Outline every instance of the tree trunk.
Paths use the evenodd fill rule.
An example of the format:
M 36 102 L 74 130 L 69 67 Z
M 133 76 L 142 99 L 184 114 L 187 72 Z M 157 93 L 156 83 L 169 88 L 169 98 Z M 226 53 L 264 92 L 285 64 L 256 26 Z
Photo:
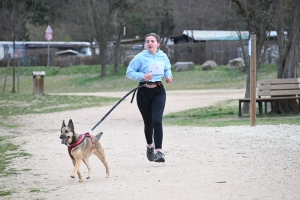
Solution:
M 247 76 L 246 87 L 245 98 L 250 98 L 250 65 L 246 65 Z M 245 114 L 249 114 L 250 108 L 250 103 L 245 103 L 244 102 L 243 107 L 242 113 Z
M 277 65 L 278 69 L 277 78 L 298 78 L 298 73 L 299 53 L 298 55 L 299 48 L 299 44 L 300 30 L 299 26 L 300 14 L 300 0 L 295 0 L 291 1 L 291 7 L 292 13 L 290 18 L 291 20 L 291 25 L 289 26 L 289 30 L 287 30 L 288 38 L 287 40 L 285 33 L 284 15 L 283 0 L 276 0 L 275 2 L 277 30 L 279 52 Z M 280 101 L 274 101 L 274 112 L 279 114 L 284 113 L 290 113 L 298 111 L 298 104 L 296 100 L 284 100 Z
M 13 83 L 12 92 L 15 93 L 16 92 L 15 87 L 15 64 L 16 60 L 15 55 L 15 38 L 13 41 L 13 72 L 12 77 L 13 75 L 12 79 L 13 77 L 12 81 L 13 79 Z
M 269 31 L 270 26 L 269 19 L 269 9 L 273 1 L 254 1 L 256 2 L 251 1 L 235 0 L 230 0 L 231 2 L 236 4 L 238 9 L 243 17 L 247 24 L 247 27 L 250 33 L 255 31 L 256 37 L 256 68 L 260 68 L 261 64 L 262 64 L 264 52 L 262 52 L 263 48 L 265 51 L 264 45 L 265 47 L 267 37 L 266 36 L 266 32 Z M 245 98 L 250 98 L 250 63 L 247 70 L 247 78 L 246 87 Z M 250 106 L 249 103 L 245 103 L 243 107 L 243 113 L 248 115 Z
M 114 52 L 114 67 L 113 71 L 115 75 L 116 74 L 118 73 L 119 57 L 120 48 L 122 35 L 123 31 L 124 28 L 126 23 L 125 22 L 124 14 L 125 12 L 125 4 L 124 0 L 121 0 L 120 5 L 119 12 L 120 12 L 118 16 L 117 14 L 116 21 L 117 22 L 118 22 L 120 30 L 116 33 L 117 35 L 116 42 Z
M 237 31 L 238 37 L 239 35 L 239 40 L 242 51 L 243 58 L 245 65 L 245 70 L 247 74 L 246 87 L 245 98 L 250 98 L 250 65 L 248 53 L 245 50 L 243 41 L 241 37 L 241 32 L 239 31 Z M 250 103 L 245 102 L 243 105 L 242 112 L 244 114 L 249 114 L 250 107 Z
M 15 87 L 15 63 L 16 61 L 14 57 L 13 60 L 14 58 L 13 63 L 13 78 L 12 76 L 13 80 L 12 78 L 13 84 L 12 89 L 12 93 L 15 93 L 16 92 Z
M 6 85 L 8 73 L 8 69 L 10 65 L 11 56 L 9 53 L 9 58 L 6 70 L 6 74 L 4 82 L 3 93 L 5 92 Z
M 100 51 L 101 67 L 101 72 L 100 77 L 105 77 L 106 75 L 106 58 L 107 50 L 107 46 L 102 44 L 103 45 L 99 45 L 100 49 L 101 47 Z
M 120 24 L 120 30 L 119 30 L 117 38 L 116 43 L 114 54 L 114 73 L 116 74 L 118 73 L 119 59 L 120 46 L 121 42 L 122 34 L 124 26 L 123 24 Z
M 99 32 L 101 32 L 97 34 L 98 37 L 97 38 L 99 49 L 100 62 L 101 66 L 100 73 L 100 77 L 105 77 L 106 75 L 106 62 L 107 58 L 106 60 L 107 48 L 107 43 L 105 39 L 104 39 L 102 35 L 103 31 L 102 32 L 102 27 L 101 27 Z

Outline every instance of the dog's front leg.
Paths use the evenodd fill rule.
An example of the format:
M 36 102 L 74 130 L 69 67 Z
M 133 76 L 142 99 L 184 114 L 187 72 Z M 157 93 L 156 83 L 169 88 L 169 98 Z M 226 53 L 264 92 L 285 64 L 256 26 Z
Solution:
M 72 160 L 74 167 L 73 173 L 71 174 L 71 178 L 75 178 L 75 174 L 77 173 L 78 174 L 79 182 L 83 182 L 82 180 L 82 176 L 79 170 L 81 162 L 81 159 L 72 159 Z
M 90 177 L 91 167 L 89 163 L 89 157 L 87 157 L 83 159 L 83 161 L 87 167 L 88 169 L 88 174 L 87 179 L 91 178 Z

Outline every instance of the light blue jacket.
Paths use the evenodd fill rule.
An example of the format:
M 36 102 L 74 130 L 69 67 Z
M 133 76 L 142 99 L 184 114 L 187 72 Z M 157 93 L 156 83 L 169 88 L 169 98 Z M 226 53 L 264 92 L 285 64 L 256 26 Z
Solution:
M 163 51 L 159 50 L 155 55 L 151 54 L 148 50 L 143 50 L 143 51 L 136 55 L 129 64 L 128 68 L 127 69 L 126 75 L 129 79 L 134 80 L 141 82 L 145 82 L 144 77 L 144 75 L 148 73 L 149 68 L 149 64 L 159 64 L 163 66 L 164 70 L 164 74 L 154 74 L 152 79 L 151 82 L 161 81 L 161 79 L 164 75 L 165 78 L 172 77 L 171 66 L 170 62 L 167 56 Z

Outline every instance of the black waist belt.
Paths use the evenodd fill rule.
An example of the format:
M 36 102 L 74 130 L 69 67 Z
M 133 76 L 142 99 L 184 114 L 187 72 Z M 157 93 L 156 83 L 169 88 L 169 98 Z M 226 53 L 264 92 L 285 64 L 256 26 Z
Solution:
M 156 85 L 160 86 L 162 84 L 161 81 L 158 81 L 154 82 L 139 82 L 139 86 L 144 86 L 145 84 L 150 85 Z M 132 104 L 135 94 L 136 91 L 134 91 L 131 101 Z
M 155 82 L 139 82 L 139 85 L 146 85 L 144 84 L 151 85 L 160 85 L 161 83 L 161 81 L 157 81 Z

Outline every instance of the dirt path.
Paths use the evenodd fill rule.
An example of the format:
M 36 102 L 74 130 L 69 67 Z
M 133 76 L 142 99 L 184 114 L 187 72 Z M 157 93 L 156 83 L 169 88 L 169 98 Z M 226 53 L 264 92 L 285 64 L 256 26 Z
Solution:
M 272 126 L 208 128 L 198 127 L 164 127 L 164 141 L 163 146 L 166 160 L 165 164 L 149 162 L 145 155 L 145 143 L 141 118 L 135 103 L 130 104 L 131 95 L 116 108 L 96 130 L 105 132 L 100 141 L 105 148 L 107 160 L 111 173 L 110 178 L 105 178 L 105 168 L 93 155 L 90 160 L 92 168 L 91 180 L 84 179 L 84 183 L 78 183 L 78 179 L 69 178 L 73 168 L 66 146 L 61 145 L 59 137 L 62 120 L 72 119 L 77 133 L 83 133 L 90 130 L 108 111 L 112 106 L 92 108 L 48 114 L 15 117 L 24 127 L 13 130 L 7 129 L 0 129 L 1 133 L 10 136 L 18 136 L 11 140 L 18 144 L 22 144 L 23 149 L 33 155 L 28 159 L 15 159 L 13 163 L 14 167 L 20 170 L 18 174 L 7 178 L 0 178 L 0 190 L 16 190 L 15 194 L 2 198 L 6 199 L 107 199 L 214 199 L 299 199 L 300 178 L 300 162 L 299 158 L 300 148 L 300 125 L 290 126 L 282 125 Z M 245 90 L 201 90 L 199 91 L 168 91 L 165 113 L 170 113 L 187 109 L 212 105 L 223 100 L 243 97 Z M 122 97 L 127 92 L 113 92 L 111 93 L 92 93 L 96 95 Z M 81 170 L 85 177 L 87 169 L 82 163 Z

